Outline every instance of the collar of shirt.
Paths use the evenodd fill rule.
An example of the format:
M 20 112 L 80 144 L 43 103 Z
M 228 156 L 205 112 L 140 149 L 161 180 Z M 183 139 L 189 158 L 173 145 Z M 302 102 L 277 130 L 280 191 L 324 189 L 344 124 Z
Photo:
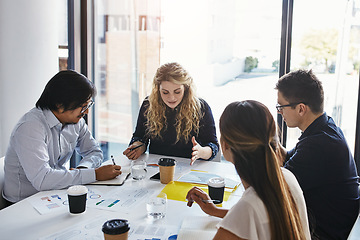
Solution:
M 61 122 L 58 120 L 51 110 L 46 109 L 42 111 L 44 112 L 43 113 L 47 122 L 47 123 L 51 129 L 52 128 L 55 127 L 59 129 L 60 131 L 62 127 L 62 126 Z
M 328 121 L 333 121 L 331 117 L 328 117 L 326 113 L 323 113 L 323 114 L 312 122 L 306 129 L 299 138 L 299 141 L 307 136 L 311 135 L 316 132 L 321 131 L 322 126 L 326 125 Z

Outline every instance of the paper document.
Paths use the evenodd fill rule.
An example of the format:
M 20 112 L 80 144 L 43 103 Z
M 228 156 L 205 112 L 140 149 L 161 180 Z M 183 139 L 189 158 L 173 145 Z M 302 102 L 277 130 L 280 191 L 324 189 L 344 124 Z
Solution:
M 77 224 L 65 229 L 47 236 L 40 238 L 40 240 L 51 240 L 56 239 L 67 240 L 90 239 L 104 239 L 104 235 L 101 229 L 103 224 L 109 219 L 102 216 L 98 216 L 94 218 L 81 221 Z M 175 226 L 163 225 L 159 225 L 151 224 L 153 225 L 144 224 L 137 222 L 130 221 L 130 229 L 128 235 L 128 240 L 152 240 L 150 239 L 163 240 L 176 239 L 176 235 L 177 229 Z
M 222 220 L 219 218 L 208 216 L 200 216 L 196 217 L 192 216 L 191 217 L 187 217 L 184 219 L 179 232 L 178 235 L 177 240 L 204 240 L 213 239 L 217 231 L 217 224 Z
M 25 200 L 27 200 L 41 215 L 59 211 L 69 211 L 68 203 L 68 199 L 66 191 L 60 190 L 58 191 L 54 190 L 52 191 L 44 191 L 39 194 L 35 197 L 31 197 Z M 94 204 L 102 197 L 102 193 L 98 190 L 93 189 L 88 187 L 87 200 L 87 206 Z
M 87 204 L 88 207 L 92 207 L 112 211 L 121 211 L 129 213 L 140 203 L 144 201 L 151 196 L 151 192 L 149 189 L 142 187 L 135 188 L 133 187 L 127 187 L 123 186 L 122 188 L 115 187 L 110 191 L 96 201 L 91 203 L 92 204 Z
M 209 179 L 215 177 L 222 177 L 220 175 L 215 174 L 206 172 L 196 171 L 193 170 L 188 173 L 180 177 L 177 181 L 182 182 L 195 183 L 207 185 Z M 229 178 L 227 178 L 223 177 L 224 179 L 225 179 L 225 187 L 230 188 L 234 188 L 241 183 L 239 182 L 241 181 L 236 181 Z

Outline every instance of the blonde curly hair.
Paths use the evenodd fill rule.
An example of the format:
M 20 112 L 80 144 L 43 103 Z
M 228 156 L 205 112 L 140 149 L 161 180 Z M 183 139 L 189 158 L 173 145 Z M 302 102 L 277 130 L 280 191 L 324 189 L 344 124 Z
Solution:
M 149 106 L 145 114 L 147 118 L 146 126 L 147 128 L 147 135 L 150 137 L 158 137 L 162 138 L 161 134 L 161 130 L 168 127 L 167 125 L 166 110 L 166 105 L 163 101 L 160 94 L 160 86 L 163 81 L 168 81 L 175 84 L 184 85 L 184 95 L 182 101 L 176 108 L 177 113 L 175 122 L 176 136 L 176 143 L 181 140 L 188 142 L 191 137 L 191 132 L 193 129 L 195 133 L 199 133 L 200 124 L 200 120 L 202 117 L 200 100 L 195 95 L 195 89 L 192 78 L 186 70 L 179 64 L 175 62 L 167 63 L 159 67 L 154 77 L 152 91 L 148 98 L 149 102 Z

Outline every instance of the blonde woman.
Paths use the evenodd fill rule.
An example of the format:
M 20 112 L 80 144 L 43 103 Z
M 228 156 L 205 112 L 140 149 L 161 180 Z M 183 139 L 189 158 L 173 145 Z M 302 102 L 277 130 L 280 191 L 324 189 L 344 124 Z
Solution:
M 162 155 L 182 157 L 191 159 L 190 164 L 193 164 L 197 159 L 210 160 L 216 156 L 219 146 L 216 135 L 215 125 L 211 109 L 205 101 L 195 96 L 193 80 L 189 73 L 179 64 L 175 62 L 171 63 L 167 63 L 159 67 L 155 75 L 151 94 L 144 100 L 138 115 L 137 125 L 129 146 L 123 153 L 130 159 L 136 159 L 145 152 L 149 143 L 149 153 Z
M 224 158 L 234 164 L 243 184 L 245 191 L 240 199 L 230 210 L 222 209 L 211 203 L 202 202 L 211 198 L 199 188 L 195 187 L 189 191 L 186 197 L 188 201 L 188 206 L 192 206 L 194 201 L 199 204 L 203 211 L 210 215 L 223 218 L 214 239 L 218 240 L 222 239 L 233 240 L 231 239 L 291 240 L 310 239 L 310 235 L 305 202 L 301 189 L 295 177 L 289 170 L 279 167 L 278 160 L 280 152 L 280 146 L 277 138 L 275 121 L 266 106 L 256 101 L 250 101 L 235 102 L 228 105 L 220 118 L 220 141 Z

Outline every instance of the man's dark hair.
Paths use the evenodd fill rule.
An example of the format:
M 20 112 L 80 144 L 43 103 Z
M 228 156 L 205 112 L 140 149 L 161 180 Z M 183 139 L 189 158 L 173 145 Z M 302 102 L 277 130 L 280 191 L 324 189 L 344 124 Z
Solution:
M 81 106 L 85 103 L 91 98 L 96 95 L 96 90 L 94 85 L 88 78 L 81 74 L 75 71 L 71 70 L 64 70 L 66 71 L 61 71 L 51 78 L 47 84 L 42 94 L 39 99 L 36 103 L 36 107 L 43 109 L 56 110 L 60 107 L 64 108 L 64 111 L 73 110 Z
M 280 92 L 289 103 L 297 103 L 301 102 L 309 106 L 313 113 L 322 113 L 324 105 L 324 94 L 322 84 L 320 80 L 313 74 L 312 70 L 298 70 L 289 73 L 281 77 L 278 81 L 276 85 L 276 89 Z

